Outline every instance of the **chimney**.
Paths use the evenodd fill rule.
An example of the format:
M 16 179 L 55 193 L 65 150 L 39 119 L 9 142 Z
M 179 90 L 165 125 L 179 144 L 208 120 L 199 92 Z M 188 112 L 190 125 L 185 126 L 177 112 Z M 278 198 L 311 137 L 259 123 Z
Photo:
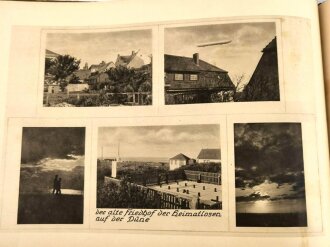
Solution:
M 193 60 L 196 65 L 199 65 L 199 53 L 195 53 L 194 55 L 193 53 Z

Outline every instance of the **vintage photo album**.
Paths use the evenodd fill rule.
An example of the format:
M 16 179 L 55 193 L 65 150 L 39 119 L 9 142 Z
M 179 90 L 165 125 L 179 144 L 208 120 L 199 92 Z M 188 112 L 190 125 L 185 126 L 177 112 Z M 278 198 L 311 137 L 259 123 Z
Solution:
M 155 234 L 159 237 L 179 233 L 186 237 L 196 234 L 226 239 L 228 245 L 237 237 L 242 238 L 237 246 L 244 246 L 244 236 L 255 240 L 262 236 L 269 236 L 262 242 L 276 244 L 284 236 L 296 246 L 326 246 L 328 209 L 329 205 L 327 139 L 319 39 L 316 35 L 318 28 L 313 11 L 298 10 L 296 15 L 275 8 L 273 14 L 237 14 L 226 0 L 223 6 L 229 13 L 217 15 L 212 10 L 195 13 L 202 3 L 198 1 L 185 9 L 190 13 L 179 16 L 180 11 L 170 14 L 171 3 L 143 1 L 150 5 L 144 10 L 131 0 L 116 3 L 56 4 L 47 5 L 28 3 L 0 3 L 1 8 L 17 15 L 10 20 L 2 18 L 2 41 L 4 81 L 3 118 L 1 161 L 0 231 L 27 234 L 39 231 L 85 233 L 105 232 L 114 237 L 123 238 L 120 234 Z M 75 5 L 81 11 L 72 14 L 72 19 L 59 19 L 56 10 L 62 9 L 65 16 Z M 304 237 L 320 241 L 320 245 L 301 245 L 302 232 Z M 21 4 L 28 8 L 21 16 L 13 9 Z M 151 13 L 156 6 L 165 9 L 162 14 Z M 40 11 L 34 17 L 33 6 Z M 182 2 L 177 4 L 179 10 L 184 9 Z M 263 9 L 272 9 L 264 3 Z

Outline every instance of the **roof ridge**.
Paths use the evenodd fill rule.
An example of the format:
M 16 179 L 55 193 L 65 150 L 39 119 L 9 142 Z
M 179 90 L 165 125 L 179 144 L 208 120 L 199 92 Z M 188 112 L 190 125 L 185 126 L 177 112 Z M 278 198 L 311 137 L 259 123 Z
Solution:
M 179 56 L 178 55 L 164 54 L 165 66 L 165 67 L 169 67 L 168 66 L 166 62 L 171 63 L 176 63 L 177 66 L 180 61 L 180 58 L 183 63 L 186 63 L 186 67 L 190 67 L 190 69 L 186 69 L 186 71 L 211 71 L 224 73 L 228 73 L 228 71 L 222 69 L 216 66 L 209 63 L 202 59 L 199 59 L 199 65 L 197 65 L 194 61 L 193 57 Z M 167 60 L 166 57 L 173 61 L 166 61 Z M 175 62 L 174 60 L 173 62 L 174 58 L 177 58 Z

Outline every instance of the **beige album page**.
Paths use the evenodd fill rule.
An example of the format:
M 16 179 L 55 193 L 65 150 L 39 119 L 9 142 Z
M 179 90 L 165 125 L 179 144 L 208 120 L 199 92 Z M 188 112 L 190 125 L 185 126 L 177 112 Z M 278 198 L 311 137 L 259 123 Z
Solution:
M 159 236 L 166 243 L 173 237 L 181 238 L 199 236 L 225 240 L 227 245 L 237 243 L 243 247 L 243 238 L 252 243 L 261 237 L 261 242 L 274 244 L 284 242 L 300 247 L 302 234 L 306 240 L 323 242 L 328 233 L 327 219 L 328 189 L 329 179 L 324 98 L 317 22 L 303 8 L 300 14 L 276 11 L 250 13 L 236 12 L 227 0 L 220 15 L 212 11 L 197 11 L 203 4 L 199 1 L 190 5 L 181 17 L 177 11 L 185 9 L 184 2 L 176 3 L 178 9 L 171 14 L 168 2 L 148 3 L 141 17 L 141 8 L 132 1 L 113 3 L 78 5 L 81 11 L 72 14 L 73 19 L 49 18 L 58 15 L 50 9 L 25 22 L 16 15 L 3 30 L 7 38 L 1 42 L 7 53 L 5 84 L 2 161 L 1 165 L 0 232 L 25 234 L 50 233 L 96 234 L 106 233 L 120 241 L 128 236 L 127 241 L 141 240 L 147 236 Z M 59 4 L 65 13 L 74 8 L 72 4 Z M 152 13 L 156 5 L 164 9 L 162 13 Z M 50 17 L 41 22 L 41 16 L 47 13 Z M 28 16 L 34 12 L 26 4 Z M 120 15 L 125 9 L 130 19 Z

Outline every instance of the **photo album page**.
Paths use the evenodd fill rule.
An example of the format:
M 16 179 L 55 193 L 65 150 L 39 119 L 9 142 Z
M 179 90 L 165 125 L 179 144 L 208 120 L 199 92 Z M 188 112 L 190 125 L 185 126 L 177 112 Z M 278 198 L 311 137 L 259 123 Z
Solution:
M 15 234 L 26 237 L 35 246 L 44 246 L 53 242 L 61 246 L 71 246 L 79 240 L 80 246 L 124 246 L 134 244 L 167 246 L 174 243 L 192 246 L 217 245 L 221 242 L 226 246 L 326 246 L 329 236 L 329 161 L 317 5 L 311 1 L 294 1 L 299 7 L 282 0 L 273 3 L 255 0 L 159 1 L 144 0 L 138 1 L 129 0 L 104 3 L 30 3 L 0 2 L 1 102 L 0 231 L 8 246 L 30 246 Z

